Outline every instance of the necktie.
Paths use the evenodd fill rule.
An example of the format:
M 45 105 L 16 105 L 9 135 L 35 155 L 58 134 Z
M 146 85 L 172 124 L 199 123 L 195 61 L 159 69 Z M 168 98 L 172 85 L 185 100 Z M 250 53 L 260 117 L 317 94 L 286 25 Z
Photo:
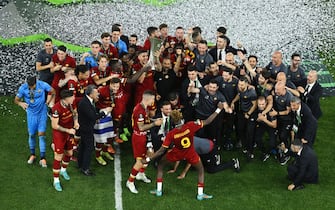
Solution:
M 169 118 L 166 118 L 165 121 L 164 127 L 164 131 L 166 134 L 169 130 Z
M 301 118 L 300 113 L 297 113 L 296 111 L 296 118 L 299 126 L 301 123 Z
M 223 60 L 222 55 L 222 50 L 223 49 L 219 50 L 219 58 L 218 56 L 219 59 L 217 60 Z

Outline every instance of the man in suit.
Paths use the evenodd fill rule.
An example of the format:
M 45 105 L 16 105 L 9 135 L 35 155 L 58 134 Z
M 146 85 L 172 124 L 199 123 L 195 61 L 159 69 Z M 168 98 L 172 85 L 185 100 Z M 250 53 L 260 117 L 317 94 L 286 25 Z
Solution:
M 112 107 L 108 107 L 99 111 L 102 111 L 98 113 L 95 107 L 95 103 L 98 101 L 99 95 L 98 91 L 94 85 L 89 85 L 85 91 L 85 96 L 81 100 L 78 105 L 78 120 L 80 125 L 79 132 L 81 139 L 78 156 L 78 165 L 84 175 L 88 176 L 92 176 L 96 175 L 90 170 L 90 165 L 91 155 L 94 150 L 94 137 L 93 132 L 94 126 L 97 120 L 103 117 L 112 111 Z
M 307 79 L 307 83 L 303 87 L 299 86 L 298 89 L 302 96 L 302 101 L 306 103 L 311 110 L 314 116 L 317 120 L 321 117 L 322 113 L 320 106 L 319 100 L 322 95 L 322 88 L 320 84 L 317 80 L 318 78 L 317 71 L 313 70 L 311 70 L 308 74 Z
M 318 181 L 318 162 L 317 157 L 315 153 L 312 148 L 305 144 L 299 139 L 294 139 L 294 140 L 291 145 L 291 151 L 292 153 L 296 153 L 296 157 L 294 162 L 293 163 L 293 164 L 288 165 L 287 172 L 288 170 L 288 178 L 293 182 L 288 186 L 288 190 L 292 191 L 293 190 L 303 189 L 304 187 L 303 183 L 317 183 Z
M 225 61 L 225 57 L 226 53 L 231 52 L 235 55 L 237 55 L 237 52 L 238 50 L 242 51 L 243 54 L 246 54 L 246 50 L 244 49 L 240 43 L 238 43 L 238 45 L 239 49 L 237 49 L 229 45 L 229 38 L 224 35 L 219 35 L 221 36 L 217 36 L 217 41 L 216 46 L 209 51 L 209 53 L 212 57 L 215 62 L 220 61 L 218 60 Z
M 158 119 L 162 118 L 163 120 L 161 126 L 156 126 L 150 129 L 151 136 L 154 150 L 156 151 L 160 148 L 165 137 L 168 131 L 169 131 L 174 128 L 174 124 L 170 116 L 172 109 L 171 105 L 169 101 L 164 101 L 161 106 L 160 112 L 155 115 L 154 119 Z
M 308 106 L 302 102 L 300 98 L 296 97 L 292 97 L 292 98 L 290 102 L 291 109 L 294 113 L 294 117 L 293 130 L 295 134 L 295 137 L 301 139 L 301 140 L 304 144 L 308 144 L 311 148 L 312 147 L 315 140 L 317 128 L 317 120 L 316 120 Z

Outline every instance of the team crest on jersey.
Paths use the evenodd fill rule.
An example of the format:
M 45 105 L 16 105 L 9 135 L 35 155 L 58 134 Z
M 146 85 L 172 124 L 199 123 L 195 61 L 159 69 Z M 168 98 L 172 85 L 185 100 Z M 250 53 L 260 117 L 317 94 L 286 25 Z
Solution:
M 206 94 L 205 99 L 209 99 L 209 96 L 207 95 Z
M 298 73 L 297 77 L 299 78 L 300 76 Z
M 243 97 L 246 99 L 249 97 L 245 96 Z
M 38 89 L 37 92 L 40 93 L 42 92 L 41 89 Z
M 53 114 L 53 117 L 57 118 L 58 117 L 59 117 L 58 111 L 56 109 Z
M 213 100 L 215 101 L 218 100 L 217 96 L 216 98 L 215 96 Z
M 225 88 L 226 86 L 226 84 L 222 84 L 222 86 L 220 87 Z
M 284 100 L 281 100 L 281 103 L 284 103 Z

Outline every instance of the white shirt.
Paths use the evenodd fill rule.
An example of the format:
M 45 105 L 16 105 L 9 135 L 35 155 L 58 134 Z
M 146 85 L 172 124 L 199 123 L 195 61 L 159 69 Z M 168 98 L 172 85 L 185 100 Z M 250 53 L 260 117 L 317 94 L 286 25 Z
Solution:
M 226 57 L 225 49 L 217 49 L 217 53 L 218 57 L 217 55 L 217 60 L 221 60 L 225 61 L 225 55 Z M 221 52 L 222 59 L 220 59 L 220 54 Z
M 307 84 L 306 88 L 308 85 L 308 88 L 305 93 L 305 95 L 310 92 L 314 85 L 315 85 L 316 81 L 310 84 Z
M 164 132 L 165 124 L 169 117 L 164 115 L 162 112 L 163 123 L 162 123 L 158 132 L 158 134 L 164 134 Z

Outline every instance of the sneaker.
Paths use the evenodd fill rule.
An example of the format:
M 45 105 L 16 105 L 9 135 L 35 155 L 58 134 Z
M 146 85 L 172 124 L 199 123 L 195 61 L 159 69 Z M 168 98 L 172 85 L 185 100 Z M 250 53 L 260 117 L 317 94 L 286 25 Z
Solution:
M 300 185 L 296 186 L 293 190 L 301 190 L 305 188 L 304 185 Z
M 102 157 L 103 156 L 98 156 L 100 157 L 96 157 L 96 159 L 99 164 L 104 166 L 108 164 L 107 163 Z
M 36 158 L 36 156 L 34 155 L 30 155 L 30 156 L 27 162 L 29 164 L 33 164 Z
M 46 159 L 41 159 L 39 162 L 39 166 L 40 164 L 42 168 L 47 168 L 47 164 Z
M 120 138 L 124 141 L 128 141 L 128 138 L 125 133 L 121 133 L 123 134 L 120 134 Z
M 162 191 L 152 190 L 151 189 L 150 194 L 156 195 L 157 197 L 161 197 L 162 195 Z
M 234 168 L 236 172 L 239 172 L 240 170 L 240 164 L 238 158 L 234 158 L 236 159 L 232 159 L 234 164 L 233 165 Z
M 151 183 L 151 180 L 150 179 L 146 177 L 145 173 L 138 173 L 136 176 L 136 180 L 140 180 L 144 182 L 145 183 Z
M 110 144 L 107 149 L 108 152 L 112 154 L 115 154 L 115 150 L 114 149 Z
M 123 128 L 123 131 L 126 136 L 130 137 L 131 135 L 131 134 L 128 129 L 129 128 Z
M 262 158 L 260 159 L 264 162 L 265 162 L 269 159 L 270 155 L 271 154 L 263 154 Z
M 120 144 L 124 142 L 123 139 L 116 137 L 115 140 L 116 143 Z
M 54 182 L 53 185 L 56 191 L 61 192 L 62 190 L 62 186 L 61 188 L 60 182 Z
M 70 180 L 70 176 L 68 175 L 67 171 L 60 171 L 60 175 L 66 180 L 69 181 Z
M 105 157 L 109 160 L 114 160 L 114 158 L 109 154 L 111 153 L 105 152 L 101 152 L 101 155 Z
M 201 201 L 202 200 L 212 199 L 214 197 L 212 195 L 202 194 L 201 195 L 197 195 L 197 200 Z
M 126 186 L 130 191 L 131 192 L 135 194 L 139 193 L 138 192 L 134 184 L 134 182 L 127 181 L 126 184 Z
M 290 160 L 290 156 L 286 155 L 284 155 L 280 160 L 280 165 L 285 166 L 283 165 L 287 165 L 285 164 Z

